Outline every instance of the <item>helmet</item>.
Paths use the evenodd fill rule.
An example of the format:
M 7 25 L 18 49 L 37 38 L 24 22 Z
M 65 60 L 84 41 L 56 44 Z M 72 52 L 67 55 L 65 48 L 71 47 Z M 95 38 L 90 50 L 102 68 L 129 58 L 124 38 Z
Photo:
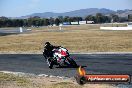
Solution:
M 51 45 L 49 42 L 46 42 L 45 45 L 45 47 L 47 47 Z

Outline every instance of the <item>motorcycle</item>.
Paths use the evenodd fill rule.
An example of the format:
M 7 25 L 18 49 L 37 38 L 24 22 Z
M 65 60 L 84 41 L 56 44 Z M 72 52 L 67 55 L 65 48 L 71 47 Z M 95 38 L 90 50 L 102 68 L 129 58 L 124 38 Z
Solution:
M 72 59 L 74 58 L 71 58 L 69 53 L 67 49 L 63 47 L 60 47 L 52 50 L 53 52 L 53 57 L 49 57 L 47 60 L 47 62 L 49 66 L 50 69 L 54 68 L 53 67 L 53 65 L 58 65 L 59 67 L 68 66 L 73 67 L 77 67 L 78 66 L 74 60 Z

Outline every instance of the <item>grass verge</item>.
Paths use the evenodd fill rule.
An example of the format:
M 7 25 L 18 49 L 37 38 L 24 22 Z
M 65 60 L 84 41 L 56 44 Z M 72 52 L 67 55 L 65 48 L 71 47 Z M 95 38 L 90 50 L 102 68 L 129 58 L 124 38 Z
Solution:
M 61 83 L 57 83 L 50 86 L 49 88 L 83 88 L 81 86 L 73 84 L 74 83 L 66 82 L 59 82 Z
M 27 34 L 11 35 L 5 36 L 1 36 L 0 39 L 0 51 L 9 51 L 20 52 L 18 51 L 26 52 L 31 51 L 38 52 L 42 52 L 42 50 L 44 42 L 48 41 L 55 45 L 60 45 L 65 47 L 71 52 L 131 52 L 132 50 L 132 31 L 109 31 L 101 30 L 99 29 L 100 25 L 94 24 L 90 25 L 86 25 L 70 26 L 66 26 L 62 27 L 62 29 L 60 32 L 58 27 L 40 28 L 34 28 L 32 32 Z
M 26 86 L 31 82 L 29 80 L 23 77 L 20 77 L 12 74 L 8 74 L 0 72 L 0 85 L 3 86 L 4 86 L 9 83 L 10 84 L 16 84 L 18 86 Z

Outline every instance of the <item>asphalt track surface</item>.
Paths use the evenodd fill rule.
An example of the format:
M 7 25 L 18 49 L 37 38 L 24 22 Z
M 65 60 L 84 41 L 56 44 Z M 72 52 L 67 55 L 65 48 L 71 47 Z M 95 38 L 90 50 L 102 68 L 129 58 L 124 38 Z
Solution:
M 65 67 L 59 68 L 56 66 L 55 65 L 53 69 L 49 69 L 45 59 L 44 58 L 41 54 L 0 54 L 0 71 L 7 71 L 20 72 L 37 74 L 44 74 L 58 76 L 72 77 L 76 75 L 77 73 L 77 68 L 73 68 Z M 87 73 L 88 74 L 123 74 L 128 74 L 132 75 L 132 54 L 72 54 L 71 57 L 73 57 L 77 63 L 79 65 L 84 66 Z

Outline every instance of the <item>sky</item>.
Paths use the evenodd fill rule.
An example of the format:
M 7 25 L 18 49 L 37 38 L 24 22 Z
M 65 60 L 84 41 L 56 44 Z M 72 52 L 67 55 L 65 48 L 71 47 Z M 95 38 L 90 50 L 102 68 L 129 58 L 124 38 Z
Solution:
M 0 0 L 0 16 L 13 17 L 18 17 L 28 15 L 35 13 L 52 12 L 60 13 L 65 12 L 77 10 L 81 9 L 92 8 L 105 8 L 113 10 L 119 10 L 128 9 L 132 9 L 132 0 Z

